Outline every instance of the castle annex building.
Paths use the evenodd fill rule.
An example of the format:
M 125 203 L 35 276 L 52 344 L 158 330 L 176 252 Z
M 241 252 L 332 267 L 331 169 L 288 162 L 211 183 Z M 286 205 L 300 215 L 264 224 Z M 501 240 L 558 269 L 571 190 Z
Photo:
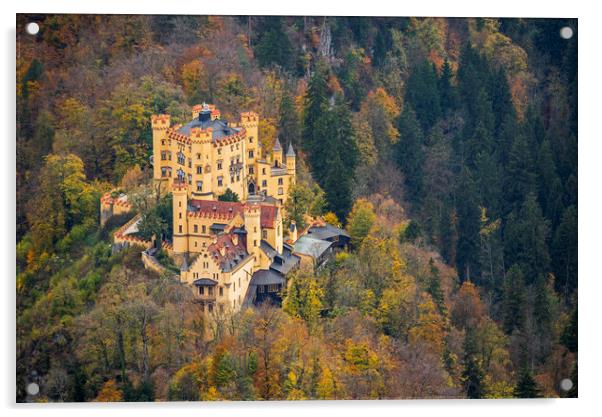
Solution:
M 216 199 L 228 189 L 236 193 L 242 201 L 255 196 L 271 196 L 282 204 L 286 201 L 289 189 L 295 180 L 295 153 L 290 143 L 285 153 L 278 139 L 269 153 L 264 151 L 258 137 L 258 128 L 259 116 L 252 112 L 241 113 L 239 122 L 233 124 L 221 119 L 219 110 L 212 105 L 205 104 L 194 106 L 192 110 L 192 120 L 184 125 L 171 126 L 169 115 L 152 115 L 153 143 L 153 175 L 155 180 L 169 184 L 176 182 L 187 184 L 188 195 L 193 199 L 212 200 Z

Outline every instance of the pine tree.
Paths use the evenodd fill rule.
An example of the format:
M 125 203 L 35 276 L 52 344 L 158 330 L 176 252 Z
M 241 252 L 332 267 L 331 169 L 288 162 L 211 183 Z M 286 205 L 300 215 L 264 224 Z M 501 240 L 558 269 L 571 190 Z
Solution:
M 458 102 L 456 87 L 452 83 L 453 75 L 452 70 L 449 62 L 446 58 L 441 69 L 441 74 L 438 81 L 438 87 L 441 109 L 443 114 L 448 114 L 456 109 Z
M 506 275 L 503 288 L 502 311 L 504 329 L 506 333 L 510 334 L 516 329 L 521 330 L 524 328 L 525 320 L 525 305 L 526 299 L 524 277 L 523 273 L 518 265 L 513 265 L 508 271 Z
M 410 105 L 414 110 L 423 130 L 426 131 L 434 125 L 441 115 L 441 109 L 439 101 L 438 80 L 436 72 L 433 66 L 427 61 L 425 61 L 415 67 L 411 72 L 407 82 L 405 96 L 405 102 Z
M 478 351 L 475 332 L 473 328 L 467 327 L 464 339 L 463 346 L 464 353 L 463 358 L 463 363 L 462 380 L 467 398 L 472 399 L 479 399 L 483 397 L 485 393 L 483 379 L 484 381 L 484 372 L 481 364 L 478 358 Z
M 323 115 L 319 124 L 320 131 L 325 135 L 324 148 L 313 159 L 312 171 L 316 180 L 325 192 L 329 210 L 335 213 L 337 217 L 343 219 L 347 217 L 353 203 L 353 184 L 355 169 L 357 165 L 359 156 L 353 128 L 351 124 L 351 113 L 349 107 L 342 96 L 337 95 L 334 106 Z
M 522 135 L 518 135 L 513 144 L 508 159 L 508 163 L 504 178 L 505 199 L 504 204 L 505 215 L 516 209 L 520 208 L 529 193 L 536 192 L 536 175 L 534 167 L 535 165 L 531 157 L 531 151 L 528 146 L 526 138 Z
M 324 116 L 328 111 L 328 88 L 327 81 L 328 71 L 326 66 L 323 62 L 319 61 L 311 78 L 308 87 L 305 98 L 304 116 L 302 136 L 303 140 L 303 148 L 308 154 L 311 168 L 314 169 L 315 161 L 326 154 L 321 148 L 324 144 L 324 132 L 318 129 L 323 129 L 329 126 L 325 123 Z
M 552 244 L 553 263 L 553 267 L 557 280 L 557 288 L 564 296 L 566 300 L 577 287 L 578 281 L 578 234 L 577 210 L 574 206 L 570 206 L 565 210 L 560 224 L 555 232 Z
M 456 247 L 458 238 L 457 229 L 457 217 L 455 213 L 453 205 L 450 198 L 444 198 L 441 214 L 441 219 L 439 223 L 440 227 L 439 234 L 439 238 L 441 254 L 446 263 L 454 267 L 456 263 Z
M 285 30 L 284 25 L 280 16 L 269 16 L 265 24 L 268 28 L 262 35 L 254 50 L 256 59 L 262 67 L 268 67 L 273 64 L 278 65 L 286 70 L 292 70 L 294 62 L 292 58 L 293 54 L 293 47 Z
M 417 202 L 421 200 L 424 177 L 423 166 L 425 157 L 423 147 L 423 133 L 421 128 L 417 121 L 416 112 L 407 104 L 399 119 L 398 126 L 398 130 L 400 133 L 400 138 L 396 145 L 396 160 L 398 165 L 404 174 L 409 196 L 412 201 Z
M 471 172 L 466 166 L 461 171 L 456 187 L 456 208 L 458 219 L 458 237 L 456 261 L 458 273 L 462 281 L 474 278 L 478 278 L 480 274 L 479 256 L 480 228 L 480 210 L 478 204 L 478 193 L 476 185 Z
M 514 391 L 514 396 L 517 398 L 541 398 L 541 394 L 539 389 L 529 370 L 525 368 L 521 373 L 520 379 L 518 381 Z
M 547 274 L 550 270 L 550 258 L 548 250 L 549 223 L 544 217 L 534 194 L 530 192 L 524 201 L 520 210 L 511 214 L 508 219 L 504 232 L 505 259 L 511 264 L 517 263 L 524 273 L 527 285 L 533 283 L 538 274 Z
M 301 142 L 300 134 L 301 130 L 299 116 L 290 91 L 286 89 L 283 94 L 279 109 L 279 116 L 278 127 L 279 137 L 282 144 L 287 144 L 289 143 L 296 147 L 300 146 Z
M 494 128 L 492 132 L 496 137 L 498 136 L 505 120 L 516 117 L 516 113 L 513 102 L 505 71 L 503 66 L 500 66 L 498 70 L 493 72 L 489 89 L 490 93 L 493 114 L 494 116 Z

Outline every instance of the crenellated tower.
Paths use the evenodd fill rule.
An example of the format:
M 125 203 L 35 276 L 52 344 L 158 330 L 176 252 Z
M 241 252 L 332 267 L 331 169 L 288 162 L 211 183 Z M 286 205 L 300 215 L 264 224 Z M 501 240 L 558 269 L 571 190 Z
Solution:
M 244 221 L 245 229 L 247 233 L 246 238 L 247 253 L 254 255 L 256 265 L 260 259 L 259 255 L 261 238 L 261 207 L 257 204 L 249 204 L 244 205 Z
M 151 119 L 153 146 L 153 179 L 159 181 L 167 179 L 162 175 L 161 164 L 161 158 L 165 156 L 169 148 L 167 141 L 167 131 L 170 127 L 170 115 L 164 114 L 152 115 Z

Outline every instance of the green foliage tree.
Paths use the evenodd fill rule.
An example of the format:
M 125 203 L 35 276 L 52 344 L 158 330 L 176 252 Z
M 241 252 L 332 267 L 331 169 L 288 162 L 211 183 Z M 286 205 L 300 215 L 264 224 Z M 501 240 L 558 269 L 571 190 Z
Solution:
M 368 234 L 376 218 L 373 205 L 369 202 L 359 198 L 355 203 L 351 212 L 347 220 L 347 229 L 351 238 L 351 244 L 355 247 L 359 247 Z
M 230 188 L 227 188 L 224 193 L 217 197 L 219 201 L 232 202 L 237 202 L 239 201 L 239 197 L 237 193 L 233 192 Z

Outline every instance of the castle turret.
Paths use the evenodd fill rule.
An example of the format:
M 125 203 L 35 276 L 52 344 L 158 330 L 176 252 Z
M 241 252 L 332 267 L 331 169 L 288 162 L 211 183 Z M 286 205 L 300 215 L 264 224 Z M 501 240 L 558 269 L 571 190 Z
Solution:
M 283 163 L 282 158 L 282 152 L 283 150 L 278 137 L 277 137 L 274 144 L 272 151 L 272 155 L 274 166 L 279 167 L 281 167 Z
M 286 162 L 287 174 L 292 176 L 291 177 L 294 182 L 295 171 L 296 165 L 296 155 L 293 148 L 292 143 L 289 143 L 288 149 L 287 149 L 285 157 L 286 157 Z
M 183 254 L 188 252 L 188 230 L 187 207 L 187 189 L 185 184 L 179 183 L 175 183 L 172 188 L 173 198 L 173 249 L 175 254 Z
M 167 130 L 170 126 L 170 116 L 165 114 L 159 115 L 152 115 L 151 119 L 153 142 L 153 179 L 158 180 L 167 179 L 162 174 L 162 165 L 166 154 L 169 150 L 169 146 L 166 142 L 166 134 Z
M 259 264 L 259 256 L 261 236 L 261 224 L 260 220 L 261 216 L 261 209 L 259 205 L 255 204 L 246 204 L 244 207 L 244 219 L 245 229 L 247 233 L 246 240 L 247 252 L 255 256 L 255 264 Z

